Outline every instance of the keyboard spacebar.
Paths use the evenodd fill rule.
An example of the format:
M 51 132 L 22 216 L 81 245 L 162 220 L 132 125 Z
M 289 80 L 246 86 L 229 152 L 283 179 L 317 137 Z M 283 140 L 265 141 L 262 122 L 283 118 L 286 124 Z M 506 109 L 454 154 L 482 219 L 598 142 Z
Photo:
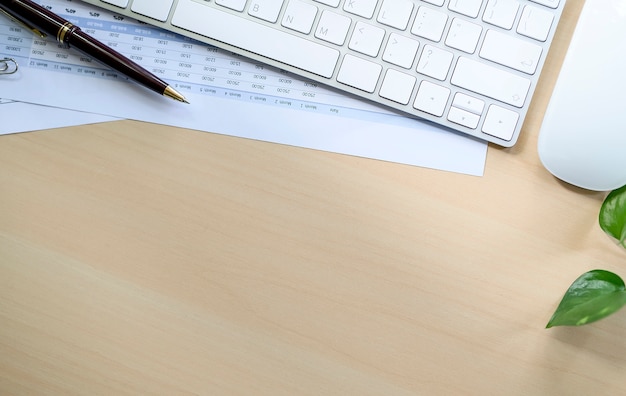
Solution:
M 339 51 L 313 42 L 243 18 L 202 4 L 191 0 L 179 0 L 171 21 L 172 25 L 234 46 L 319 75 L 328 78 L 332 76 L 339 57 Z

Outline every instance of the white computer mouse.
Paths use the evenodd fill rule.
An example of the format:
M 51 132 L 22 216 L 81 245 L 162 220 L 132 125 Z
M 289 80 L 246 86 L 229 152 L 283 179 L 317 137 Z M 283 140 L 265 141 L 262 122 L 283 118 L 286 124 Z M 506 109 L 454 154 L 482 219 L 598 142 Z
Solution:
M 607 191 L 626 185 L 626 0 L 586 0 L 551 98 L 539 133 L 538 148 L 539 157 L 546 169 L 559 179 L 582 188 L 599 191 Z

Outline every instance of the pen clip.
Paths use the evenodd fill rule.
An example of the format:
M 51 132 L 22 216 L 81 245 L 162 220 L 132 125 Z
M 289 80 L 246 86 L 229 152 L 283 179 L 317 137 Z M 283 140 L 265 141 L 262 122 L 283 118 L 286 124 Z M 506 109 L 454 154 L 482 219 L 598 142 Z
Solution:
M 0 59 L 0 75 L 12 74 L 16 72 L 17 72 L 19 66 L 16 60 L 12 58 L 2 58 L 4 59 Z
M 6 11 L 0 8 L 0 13 L 4 14 L 5 15 L 10 19 L 16 22 L 29 30 L 42 39 L 46 37 L 46 34 L 42 32 L 38 29 L 31 25 L 29 23 L 18 17 L 9 13 Z

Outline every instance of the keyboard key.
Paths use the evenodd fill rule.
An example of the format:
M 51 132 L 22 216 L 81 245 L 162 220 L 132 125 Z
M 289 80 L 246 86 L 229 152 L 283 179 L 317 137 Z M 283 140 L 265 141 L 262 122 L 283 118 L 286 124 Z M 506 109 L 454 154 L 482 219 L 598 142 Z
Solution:
M 332 7 L 338 7 L 340 0 L 314 0 L 320 3 L 325 4 Z
M 494 136 L 506 141 L 510 141 L 512 138 L 519 118 L 519 114 L 515 112 L 496 105 L 491 105 L 488 110 L 482 129 L 484 133 Z
M 417 66 L 417 71 L 420 73 L 442 81 L 446 79 L 453 59 L 453 55 L 451 52 L 434 47 L 430 45 L 426 45 L 423 50 Z
M 519 8 L 519 4 L 517 0 L 489 0 L 483 15 L 483 21 L 496 26 L 509 30 L 512 28 Z
M 524 104 L 527 95 L 530 88 L 530 80 L 492 66 L 484 64 L 468 58 L 460 57 L 454 70 L 451 80 L 452 84 L 468 90 L 500 101 L 521 108 Z
M 459 108 L 455 107 L 451 107 L 447 119 L 452 122 L 473 129 L 477 128 L 480 118 L 480 116 Z
M 128 0 L 100 0 L 106 3 L 114 5 L 120 7 L 124 8 L 128 6 Z
M 437 42 L 441 40 L 447 21 L 448 17 L 446 13 L 434 10 L 428 7 L 420 6 L 418 9 L 411 31 L 412 34 Z
M 523 72 L 529 74 L 535 73 L 542 51 L 540 46 L 524 40 L 492 30 L 488 30 L 481 48 L 480 53 L 481 57 Z
M 449 4 L 448 8 L 453 11 L 467 16 L 472 18 L 476 18 L 480 10 L 482 4 L 482 0 L 450 0 L 450 4 Z
M 192 0 L 179 0 L 177 7 L 172 17 L 172 25 L 215 39 L 263 56 L 272 59 L 280 60 L 296 67 L 327 78 L 332 76 L 339 57 L 339 51 L 249 20 L 202 4 Z M 259 41 L 258 37 L 266 37 Z
M 417 109 L 436 116 L 440 117 L 443 115 L 450 93 L 449 89 L 424 80 L 421 83 L 413 106 Z
M 345 0 L 343 9 L 347 12 L 364 17 L 364 18 L 371 19 L 374 13 L 377 4 L 377 0 Z
M 380 96 L 384 98 L 389 99 L 402 104 L 408 104 L 416 82 L 416 78 L 410 75 L 397 71 L 393 69 L 389 69 L 386 73 L 381 87 L 379 93 Z
M 481 115 L 484 109 L 485 102 L 479 99 L 463 93 L 457 93 L 453 100 L 452 106 L 465 110 L 474 114 Z
M 429 3 L 438 6 L 443 6 L 444 2 L 444 0 L 421 0 L 427 3 Z
M 449 47 L 458 49 L 471 54 L 475 51 L 483 28 L 480 26 L 460 18 L 454 18 L 450 27 L 445 43 Z
M 367 92 L 374 92 L 380 76 L 382 68 L 379 64 L 365 60 L 349 54 L 346 54 L 337 76 L 337 81 L 342 83 Z
M 283 4 L 283 0 L 253 0 L 250 5 L 248 12 L 249 15 L 253 16 L 272 23 L 275 23 L 278 19 L 279 14 Z
M 341 46 L 345 41 L 351 22 L 350 18 L 338 14 L 324 9 L 315 33 L 315 37 Z
M 541 41 L 545 41 L 547 38 L 553 22 L 554 15 L 547 10 L 532 6 L 525 6 L 518 25 L 517 32 L 528 37 Z
M 408 0 L 384 0 L 378 15 L 377 22 L 402 30 L 406 30 L 413 8 L 413 2 Z
M 173 4 L 174 0 L 134 0 L 131 6 L 132 11 L 145 16 L 161 21 L 166 21 L 170 11 Z
M 385 32 L 384 30 L 378 27 L 359 21 L 355 27 L 349 43 L 349 48 L 355 51 L 368 55 L 375 58 L 378 54 L 384 38 Z
M 411 68 L 415 59 L 419 46 L 419 42 L 402 35 L 395 33 L 391 33 L 383 54 L 382 59 L 385 61 L 407 69 Z
M 215 0 L 216 4 L 232 9 L 236 11 L 240 12 L 244 9 L 246 4 L 246 0 Z
M 559 4 L 559 0 L 530 0 L 532 1 L 539 4 L 555 9 L 557 8 Z
M 305 34 L 310 33 L 318 10 L 316 6 L 299 0 L 291 0 L 287 5 L 281 24 L 286 27 Z

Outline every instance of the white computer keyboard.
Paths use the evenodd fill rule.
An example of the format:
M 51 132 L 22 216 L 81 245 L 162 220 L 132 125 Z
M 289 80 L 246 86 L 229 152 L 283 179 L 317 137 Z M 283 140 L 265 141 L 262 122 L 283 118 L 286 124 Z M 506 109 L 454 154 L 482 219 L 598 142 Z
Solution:
M 504 146 L 512 146 L 517 140 L 566 0 L 83 0 L 83 1 L 248 57 L 447 127 Z

